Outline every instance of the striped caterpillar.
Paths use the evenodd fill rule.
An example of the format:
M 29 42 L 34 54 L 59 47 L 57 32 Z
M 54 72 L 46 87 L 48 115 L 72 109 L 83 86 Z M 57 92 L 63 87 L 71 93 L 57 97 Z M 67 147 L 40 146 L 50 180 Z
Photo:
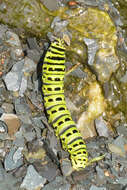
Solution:
M 70 155 L 72 166 L 75 170 L 79 170 L 83 169 L 92 162 L 99 160 L 103 158 L 103 156 L 98 157 L 93 159 L 90 161 L 88 161 L 88 155 L 85 142 L 84 141 L 80 133 L 76 127 L 76 123 L 72 120 L 71 115 L 68 109 L 67 108 L 64 95 L 64 86 L 65 64 L 65 49 L 64 42 L 63 40 L 58 38 L 53 41 L 48 49 L 44 58 L 44 60 L 42 68 L 42 90 L 44 97 L 44 104 L 46 111 L 48 119 L 48 122 L 51 124 L 55 131 L 56 137 L 57 135 L 60 139 L 62 144 L 63 149 L 68 151 Z

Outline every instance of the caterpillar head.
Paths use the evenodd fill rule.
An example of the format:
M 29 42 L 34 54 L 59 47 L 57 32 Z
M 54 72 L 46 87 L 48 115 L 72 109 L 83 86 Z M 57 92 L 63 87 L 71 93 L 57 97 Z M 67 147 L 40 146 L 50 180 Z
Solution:
M 85 154 L 79 154 L 75 156 L 76 155 L 72 156 L 74 155 L 71 155 L 71 160 L 73 169 L 78 171 L 81 170 L 85 169 L 85 168 L 87 165 L 88 161 L 88 157 L 87 153 Z
M 59 38 L 56 38 L 53 42 L 54 45 L 59 47 L 64 48 L 65 44 L 64 40 Z

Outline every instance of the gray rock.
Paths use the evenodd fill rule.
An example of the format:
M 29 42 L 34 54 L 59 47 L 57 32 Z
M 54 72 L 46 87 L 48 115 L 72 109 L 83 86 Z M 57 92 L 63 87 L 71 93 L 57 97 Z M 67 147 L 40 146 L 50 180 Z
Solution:
M 88 63 L 89 65 L 93 65 L 95 56 L 98 49 L 99 49 L 99 44 L 98 46 L 97 40 L 94 39 L 84 38 L 84 41 L 88 48 Z
M 23 67 L 24 63 L 24 60 L 20 60 L 22 61 L 19 61 L 13 66 L 11 71 L 5 76 L 4 80 L 8 90 L 13 91 L 17 91 L 21 88 L 20 87 L 22 80 L 23 73 L 22 72 Z
M 103 117 L 98 117 L 100 118 L 95 119 L 95 124 L 97 131 L 100 137 L 101 136 L 108 137 L 109 135 L 108 126 L 107 128 L 106 122 L 101 118 Z
M 26 102 L 25 98 L 19 98 L 15 99 L 14 105 L 15 105 L 16 114 L 19 115 L 30 115 L 31 113 L 31 111 L 29 107 Z
M 0 120 L 0 139 L 3 140 L 7 139 L 8 137 L 8 133 L 7 135 L 8 129 L 8 127 L 4 121 Z
M 25 141 L 24 137 L 20 136 L 16 138 L 13 142 L 14 145 L 18 147 L 24 147 L 25 145 Z M 15 136 L 16 136 L 16 135 L 15 134 Z
M 125 137 L 119 136 L 114 140 L 113 144 L 114 144 L 119 147 L 124 154 L 125 154 L 124 143 L 125 145 L 124 138 Z
M 97 184 L 101 185 L 106 183 L 106 180 L 104 172 L 99 166 L 96 166 L 97 176 L 96 178 Z
M 6 25 L 1 24 L 0 27 L 0 39 L 4 39 L 5 38 L 5 34 L 7 30 L 8 29 Z
M 90 190 L 107 190 L 106 187 L 98 187 L 94 185 L 93 184 L 90 188 Z
M 24 66 L 22 71 L 26 73 L 31 73 L 31 72 L 36 70 L 36 66 L 37 66 L 34 61 L 27 57 L 25 57 L 24 62 L 25 60 Z
M 28 49 L 27 52 L 27 57 L 31 59 L 35 62 L 38 63 L 40 59 L 41 55 L 40 54 L 37 50 L 38 49 Z M 43 52 L 42 53 L 43 55 Z
M 70 190 L 71 185 L 61 177 L 56 177 L 56 179 L 52 182 L 48 184 L 45 186 L 44 186 L 43 190 Z
M 39 175 L 32 165 L 29 165 L 28 170 L 27 168 L 27 173 L 24 179 L 23 180 L 23 181 L 20 187 L 22 188 L 26 188 L 28 190 L 34 190 L 40 187 L 43 187 L 46 182 L 46 179 Z
M 13 104 L 8 103 L 4 102 L 2 105 L 3 110 L 4 108 L 5 113 L 13 113 L 14 109 L 14 108 Z
M 4 166 L 5 166 L 5 170 L 8 171 L 12 170 L 21 166 L 23 163 L 22 153 L 21 152 L 23 148 L 22 147 L 16 148 L 18 147 L 12 147 L 10 151 L 5 157 Z
M 11 48 L 11 50 L 10 55 L 13 60 L 18 61 L 22 59 L 23 59 L 24 55 L 22 48 L 18 47 L 20 48 Z
M 21 45 L 18 35 L 13 32 L 9 31 L 7 31 L 6 34 L 6 38 L 7 38 L 6 42 L 12 47 L 21 47 Z
M 64 176 L 68 176 L 71 175 L 71 174 L 73 170 L 70 160 L 63 160 L 62 158 L 61 165 L 61 169 Z
M 124 185 L 127 185 L 127 176 L 125 177 L 119 177 L 117 181 L 116 179 L 117 183 Z
M 1 161 L 0 163 L 0 190 L 5 190 L 3 189 L 10 190 L 19 190 L 19 189 L 16 185 L 17 181 L 18 181 L 13 175 L 8 173 L 4 170 Z
M 73 188 L 73 190 L 87 190 L 88 188 L 87 189 L 82 185 L 76 184 Z

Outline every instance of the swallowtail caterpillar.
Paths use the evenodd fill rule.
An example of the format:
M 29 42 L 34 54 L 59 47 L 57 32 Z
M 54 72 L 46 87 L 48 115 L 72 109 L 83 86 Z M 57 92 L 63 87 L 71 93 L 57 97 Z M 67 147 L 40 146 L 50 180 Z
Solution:
M 76 127 L 76 123 L 72 120 L 71 115 L 66 105 L 64 93 L 64 86 L 65 64 L 65 49 L 64 40 L 62 39 L 56 38 L 50 45 L 45 55 L 43 64 L 42 69 L 42 90 L 44 98 L 44 104 L 48 119 L 49 125 L 50 123 L 55 131 L 56 136 L 60 138 L 62 145 L 63 149 L 68 151 L 69 152 L 72 165 L 73 169 L 78 170 L 84 169 L 87 165 L 89 165 L 93 162 L 97 161 L 103 158 L 105 156 L 101 156 L 88 161 L 88 155 L 85 142 L 84 141 L 80 133 Z

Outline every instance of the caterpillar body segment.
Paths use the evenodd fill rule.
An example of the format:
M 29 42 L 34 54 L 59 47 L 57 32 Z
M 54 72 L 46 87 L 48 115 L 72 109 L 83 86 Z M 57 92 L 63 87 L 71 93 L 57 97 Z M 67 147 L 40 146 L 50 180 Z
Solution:
M 102 159 L 102 156 L 94 159 L 88 162 L 88 154 L 87 152 L 85 143 L 80 133 L 76 127 L 76 123 L 72 120 L 71 115 L 66 105 L 64 93 L 64 83 L 65 67 L 64 62 L 65 64 L 65 52 L 64 41 L 61 39 L 56 39 L 51 44 L 47 51 L 45 56 L 44 61 L 42 68 L 42 90 L 44 97 L 44 104 L 47 114 L 48 118 L 48 122 L 51 124 L 55 131 L 56 137 L 57 135 L 60 139 L 62 144 L 63 149 L 68 151 L 70 155 L 71 163 L 72 161 L 72 166 L 75 170 L 79 170 L 84 169 L 88 164 L 93 162 L 97 160 Z

